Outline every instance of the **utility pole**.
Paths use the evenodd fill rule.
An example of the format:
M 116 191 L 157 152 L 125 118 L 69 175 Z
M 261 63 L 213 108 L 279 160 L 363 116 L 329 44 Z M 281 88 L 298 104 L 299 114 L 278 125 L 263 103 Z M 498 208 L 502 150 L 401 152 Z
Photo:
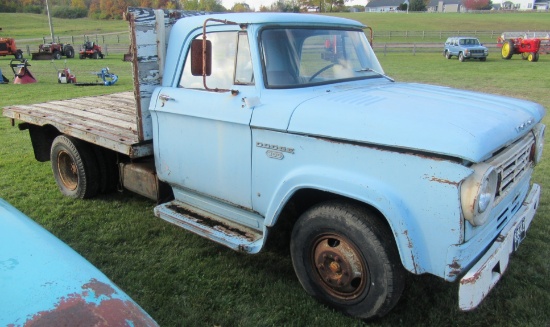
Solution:
M 51 17 L 49 9 L 48 0 L 45 0 L 46 5 L 46 9 L 49 23 L 50 31 L 52 42 L 53 43 L 55 43 L 54 34 L 53 26 Z

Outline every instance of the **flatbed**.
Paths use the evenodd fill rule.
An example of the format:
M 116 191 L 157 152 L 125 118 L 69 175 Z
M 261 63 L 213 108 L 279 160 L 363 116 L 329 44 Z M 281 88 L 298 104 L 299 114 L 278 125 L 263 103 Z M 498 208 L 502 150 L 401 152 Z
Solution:
M 39 126 L 52 125 L 62 133 L 118 152 L 127 155 L 131 158 L 136 158 L 153 155 L 153 146 L 151 141 L 140 141 L 138 119 L 136 115 L 136 104 L 133 92 L 122 92 L 113 94 L 78 98 L 27 105 L 17 105 L 4 107 L 3 115 L 10 118 L 27 122 Z

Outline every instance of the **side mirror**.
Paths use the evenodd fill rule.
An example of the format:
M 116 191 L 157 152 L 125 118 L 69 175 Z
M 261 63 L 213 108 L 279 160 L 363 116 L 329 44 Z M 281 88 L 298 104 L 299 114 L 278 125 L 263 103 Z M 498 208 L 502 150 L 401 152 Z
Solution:
M 212 46 L 210 40 L 206 40 L 206 46 L 203 50 L 203 39 L 193 39 L 191 46 L 191 72 L 193 76 L 211 76 L 212 60 Z

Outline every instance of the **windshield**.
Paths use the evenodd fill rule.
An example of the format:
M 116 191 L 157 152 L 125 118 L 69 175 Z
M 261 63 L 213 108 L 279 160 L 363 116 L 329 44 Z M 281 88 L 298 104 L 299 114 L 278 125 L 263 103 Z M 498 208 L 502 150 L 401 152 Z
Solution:
M 476 39 L 461 39 L 460 42 L 461 45 L 479 45 L 479 41 Z
M 261 46 L 265 85 L 269 88 L 288 88 L 331 83 L 349 80 L 380 77 L 383 71 L 362 30 L 315 29 L 297 28 L 275 28 L 262 30 L 260 45 Z

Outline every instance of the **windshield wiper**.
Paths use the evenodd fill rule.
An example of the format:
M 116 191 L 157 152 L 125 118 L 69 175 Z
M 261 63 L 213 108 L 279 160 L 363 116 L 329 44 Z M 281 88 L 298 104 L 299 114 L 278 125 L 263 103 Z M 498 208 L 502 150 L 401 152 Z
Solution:
M 358 72 L 373 72 L 378 76 L 382 77 L 392 82 L 396 82 L 395 81 L 394 79 L 371 68 L 362 68 L 362 69 L 355 71 Z

